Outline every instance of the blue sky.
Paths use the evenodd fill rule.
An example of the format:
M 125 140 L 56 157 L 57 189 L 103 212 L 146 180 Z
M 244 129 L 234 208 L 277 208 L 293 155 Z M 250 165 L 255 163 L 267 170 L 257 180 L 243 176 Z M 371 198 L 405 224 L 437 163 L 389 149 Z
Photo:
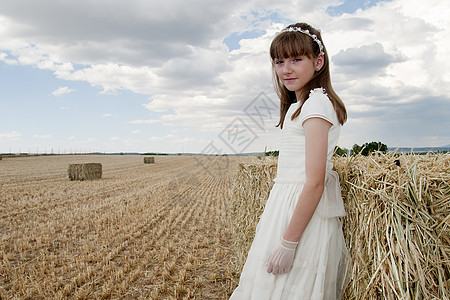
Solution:
M 247 1 L 195 1 L 188 6 L 181 0 L 143 2 L 139 1 L 88 1 L 64 2 L 52 0 L 33 2 L 22 0 L 5 0 L 0 3 L 0 153 L 143 152 L 210 152 L 227 153 L 272 150 L 278 149 L 279 129 L 273 128 L 277 121 L 277 99 L 272 86 L 268 47 L 275 34 L 291 22 L 306 21 L 321 29 L 331 62 L 332 83 L 348 108 L 349 119 L 343 128 L 339 145 L 346 148 L 372 141 L 380 141 L 391 147 L 441 146 L 450 144 L 448 111 L 450 107 L 448 62 L 450 30 L 448 18 L 450 7 L 447 1 L 308 1 Z M 257 111 L 264 114 L 255 117 Z

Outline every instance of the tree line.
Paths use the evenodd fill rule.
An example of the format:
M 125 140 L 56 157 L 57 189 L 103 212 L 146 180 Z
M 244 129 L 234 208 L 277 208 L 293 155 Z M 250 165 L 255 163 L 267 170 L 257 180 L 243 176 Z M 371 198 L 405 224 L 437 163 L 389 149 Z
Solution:
M 340 156 L 349 155 L 355 155 L 360 154 L 364 156 L 368 156 L 370 153 L 375 152 L 379 152 L 386 153 L 388 149 L 387 145 L 380 142 L 369 142 L 362 145 L 354 144 L 351 150 L 350 150 L 336 146 L 335 150 L 335 154 Z M 266 151 L 263 156 L 276 156 L 280 155 L 278 150 L 274 151 Z
M 355 155 L 360 154 L 364 156 L 368 156 L 370 153 L 377 152 L 387 153 L 388 149 L 387 145 L 380 142 L 369 142 L 362 145 L 354 144 L 351 150 L 343 149 L 338 146 L 336 146 L 335 153 L 340 156 L 348 155 Z

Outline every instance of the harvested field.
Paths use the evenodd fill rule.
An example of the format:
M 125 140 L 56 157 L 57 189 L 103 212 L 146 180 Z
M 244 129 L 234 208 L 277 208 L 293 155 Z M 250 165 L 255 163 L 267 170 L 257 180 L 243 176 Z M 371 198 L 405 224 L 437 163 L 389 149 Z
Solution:
M 236 284 L 238 275 L 230 264 L 234 252 L 231 233 L 227 215 L 231 188 L 238 163 L 253 158 L 225 157 L 212 158 L 161 156 L 156 165 L 143 165 L 141 156 L 62 156 L 4 158 L 0 167 L 0 299 L 223 299 L 227 299 Z M 70 181 L 67 177 L 68 164 L 97 162 L 103 165 L 103 179 L 92 181 Z

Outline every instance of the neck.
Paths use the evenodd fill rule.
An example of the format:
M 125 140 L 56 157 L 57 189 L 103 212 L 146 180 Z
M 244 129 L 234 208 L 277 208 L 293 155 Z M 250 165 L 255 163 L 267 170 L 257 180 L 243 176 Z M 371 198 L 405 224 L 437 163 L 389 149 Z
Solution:
M 303 97 L 304 99 L 304 95 L 303 90 L 299 90 L 301 91 L 295 91 L 296 98 L 296 102 L 299 103 L 300 103 L 304 102 Z

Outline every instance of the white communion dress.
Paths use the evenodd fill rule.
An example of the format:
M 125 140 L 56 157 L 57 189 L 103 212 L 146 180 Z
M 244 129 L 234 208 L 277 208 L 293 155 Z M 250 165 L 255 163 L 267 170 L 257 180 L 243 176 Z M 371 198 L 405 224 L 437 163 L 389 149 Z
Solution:
M 287 113 L 282 131 L 276 179 L 256 229 L 256 233 L 240 278 L 239 284 L 229 300 L 281 300 L 340 299 L 350 279 L 351 269 L 351 261 L 346 247 L 342 229 L 341 217 L 346 216 L 340 190 L 338 174 L 332 170 L 333 166 L 331 158 L 340 134 L 340 125 L 335 111 L 331 102 L 322 88 L 311 90 L 308 100 L 304 104 L 298 117 L 291 121 L 291 116 L 299 107 L 299 102 L 292 104 Z M 271 251 L 279 242 L 287 227 L 301 193 L 306 178 L 305 169 L 305 137 L 302 123 L 313 116 L 324 119 L 332 124 L 328 134 L 327 167 L 324 192 L 314 213 L 298 244 L 292 268 L 287 274 L 274 275 L 266 271 L 266 261 Z

